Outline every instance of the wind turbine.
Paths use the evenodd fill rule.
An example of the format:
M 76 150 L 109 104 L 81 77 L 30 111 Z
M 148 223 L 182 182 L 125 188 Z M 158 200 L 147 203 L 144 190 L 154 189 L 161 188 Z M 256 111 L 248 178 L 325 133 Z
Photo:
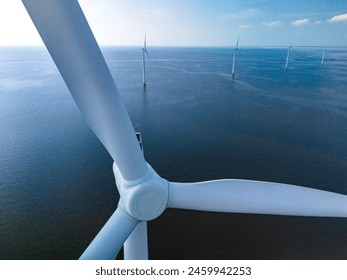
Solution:
M 239 35 L 237 41 L 237 42 L 234 48 L 233 55 L 232 71 L 232 79 L 234 79 L 235 71 L 235 67 L 236 51 L 239 55 L 240 54 L 239 51 L 238 47 L 239 41 Z
M 158 217 L 168 208 L 185 209 L 218 212 L 305 216 L 347 217 L 347 196 L 335 193 L 291 185 L 267 182 L 240 180 L 220 180 L 192 183 L 182 183 L 170 182 L 159 176 L 145 160 L 137 140 L 135 132 L 108 67 L 79 5 L 76 0 L 63 1 L 59 0 L 22 0 L 65 82 L 87 122 L 114 160 L 113 169 L 120 199 L 116 210 L 82 255 L 80 259 L 114 259 L 123 245 L 126 259 L 148 259 L 146 223 Z
M 288 63 L 290 54 L 292 50 L 293 42 L 288 48 L 288 49 L 286 60 L 285 69 L 287 72 L 288 67 Z
M 145 73 L 145 52 L 150 59 L 151 59 L 148 53 L 146 46 L 146 36 L 145 34 L 144 45 L 142 49 L 142 62 L 143 78 L 143 85 L 146 86 L 147 80 L 146 82 Z
M 325 54 L 327 50 L 327 46 L 325 46 L 323 52 L 321 62 L 321 66 L 323 66 L 325 57 Z

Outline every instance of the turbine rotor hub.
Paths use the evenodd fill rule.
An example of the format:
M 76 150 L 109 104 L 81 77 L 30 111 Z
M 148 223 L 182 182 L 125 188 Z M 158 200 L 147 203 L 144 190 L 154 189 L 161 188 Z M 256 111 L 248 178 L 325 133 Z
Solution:
M 147 221 L 155 219 L 162 214 L 167 207 L 169 196 L 169 189 L 168 182 L 159 176 L 149 164 L 148 167 L 148 172 L 142 177 L 133 181 L 128 181 L 123 178 L 116 164 L 114 162 L 113 169 L 117 186 L 121 198 L 119 202 L 119 206 L 132 217 L 140 221 Z

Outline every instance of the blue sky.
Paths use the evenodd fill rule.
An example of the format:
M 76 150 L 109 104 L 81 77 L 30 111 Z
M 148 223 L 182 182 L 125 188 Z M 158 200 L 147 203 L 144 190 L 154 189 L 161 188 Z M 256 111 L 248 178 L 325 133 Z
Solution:
M 290 44 L 308 46 L 322 45 L 335 46 L 347 46 L 347 0 L 212 0 L 88 0 L 79 0 L 80 4 L 100 45 L 141 45 L 146 32 L 148 45 L 159 46 L 232 46 L 240 35 L 240 46 L 286 46 Z M 42 43 L 20 0 L 0 0 L 0 45 L 38 45 Z

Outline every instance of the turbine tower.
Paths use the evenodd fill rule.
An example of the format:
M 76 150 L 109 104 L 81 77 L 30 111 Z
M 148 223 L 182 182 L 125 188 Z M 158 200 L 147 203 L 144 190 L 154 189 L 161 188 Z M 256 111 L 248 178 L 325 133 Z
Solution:
M 168 208 L 185 209 L 218 212 L 304 216 L 347 217 L 347 196 L 320 190 L 284 184 L 232 179 L 190 183 L 182 183 L 170 182 L 159 176 L 145 160 L 129 117 L 107 65 L 89 26 L 77 1 L 45 0 L 22 0 L 74 99 L 89 125 L 114 160 L 113 170 L 120 197 L 116 210 L 81 256 L 81 259 L 114 259 L 123 245 L 126 259 L 147 259 L 147 233 L 146 222 L 158 217 Z
M 239 35 L 237 41 L 237 42 L 234 48 L 233 55 L 232 71 L 232 79 L 234 79 L 235 71 L 235 67 L 236 51 L 239 55 L 238 43 L 239 45 Z
M 288 48 L 288 49 L 286 60 L 285 69 L 287 72 L 288 67 L 289 57 L 292 50 L 292 48 L 293 44 L 291 44 Z
M 148 53 L 146 46 L 146 35 L 145 35 L 143 48 L 142 49 L 142 62 L 143 78 L 143 85 L 146 86 L 147 80 L 146 82 L 145 69 L 145 54 L 151 59 Z

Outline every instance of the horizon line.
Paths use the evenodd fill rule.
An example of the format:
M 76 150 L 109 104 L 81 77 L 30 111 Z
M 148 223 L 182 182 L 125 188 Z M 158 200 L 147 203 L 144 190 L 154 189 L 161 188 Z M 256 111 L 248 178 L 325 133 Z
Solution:
M 151 48 L 232 48 L 235 46 L 231 45 L 150 45 Z M 241 45 L 241 48 L 288 48 L 288 45 Z M 0 48 L 10 48 L 33 47 L 41 47 L 45 48 L 44 44 L 27 44 L 10 45 L 12 44 L 6 45 L 0 45 Z M 123 45 L 105 44 L 101 44 L 99 45 L 102 49 L 102 47 L 119 47 L 140 48 L 143 46 L 141 45 Z M 294 43 L 293 47 L 300 47 L 304 48 L 317 47 L 324 47 L 328 46 L 326 44 L 320 45 L 295 45 Z M 347 47 L 347 45 L 329 45 L 330 48 L 342 48 Z

